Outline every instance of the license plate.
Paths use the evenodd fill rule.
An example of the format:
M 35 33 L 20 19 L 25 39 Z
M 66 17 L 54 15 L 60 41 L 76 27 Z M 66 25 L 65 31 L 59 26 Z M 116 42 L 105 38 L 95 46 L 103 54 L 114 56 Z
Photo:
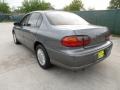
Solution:
M 97 57 L 99 59 L 103 58 L 105 56 L 105 52 L 106 51 L 102 50 L 98 52 Z

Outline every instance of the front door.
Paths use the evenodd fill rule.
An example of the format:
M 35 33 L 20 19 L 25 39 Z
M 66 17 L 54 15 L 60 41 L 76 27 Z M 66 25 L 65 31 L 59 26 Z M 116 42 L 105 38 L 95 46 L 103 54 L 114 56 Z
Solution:
M 24 39 L 24 31 L 23 27 L 26 26 L 27 23 L 30 17 L 29 13 L 28 15 L 27 15 L 20 21 L 20 25 L 15 27 L 15 33 L 17 38 L 20 42 L 24 44 L 25 40 Z

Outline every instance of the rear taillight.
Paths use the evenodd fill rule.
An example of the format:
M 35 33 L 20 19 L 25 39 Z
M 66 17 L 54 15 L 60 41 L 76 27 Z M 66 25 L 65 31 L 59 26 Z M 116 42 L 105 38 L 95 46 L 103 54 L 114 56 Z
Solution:
M 88 36 L 87 36 L 81 35 L 83 36 L 68 36 L 64 37 L 61 41 L 62 45 L 68 47 L 83 47 L 89 44 L 90 44 L 91 40 Z

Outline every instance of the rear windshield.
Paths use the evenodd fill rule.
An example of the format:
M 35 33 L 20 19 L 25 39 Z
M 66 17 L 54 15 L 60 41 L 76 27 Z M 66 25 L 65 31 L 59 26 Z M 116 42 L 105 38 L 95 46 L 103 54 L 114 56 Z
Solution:
M 46 12 L 46 17 L 47 15 L 48 21 L 51 23 L 49 24 L 56 25 L 84 25 L 89 24 L 89 23 L 79 16 L 75 14 L 67 12 L 59 12 L 55 11 L 57 12 Z

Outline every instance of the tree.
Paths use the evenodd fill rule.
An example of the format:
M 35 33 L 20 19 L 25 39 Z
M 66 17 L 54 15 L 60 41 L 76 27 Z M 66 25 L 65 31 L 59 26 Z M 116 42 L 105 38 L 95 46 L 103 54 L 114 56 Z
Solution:
M 10 12 L 10 8 L 7 3 L 0 1 L 0 12 L 5 13 L 9 13 Z
M 120 0 L 111 0 L 110 3 L 110 4 L 108 8 L 109 9 L 116 9 L 120 8 Z
M 53 9 L 53 8 L 50 3 L 48 3 L 43 0 L 42 1 L 40 0 L 24 0 L 21 7 L 20 6 L 20 11 L 25 13 L 38 10 L 42 10 Z
M 11 12 L 14 14 L 21 14 L 21 7 L 16 7 L 18 8 L 12 7 Z
M 81 11 L 79 10 L 84 9 L 83 6 L 84 6 L 81 0 L 73 0 L 70 4 L 70 5 L 64 7 L 64 10 L 67 11 Z

